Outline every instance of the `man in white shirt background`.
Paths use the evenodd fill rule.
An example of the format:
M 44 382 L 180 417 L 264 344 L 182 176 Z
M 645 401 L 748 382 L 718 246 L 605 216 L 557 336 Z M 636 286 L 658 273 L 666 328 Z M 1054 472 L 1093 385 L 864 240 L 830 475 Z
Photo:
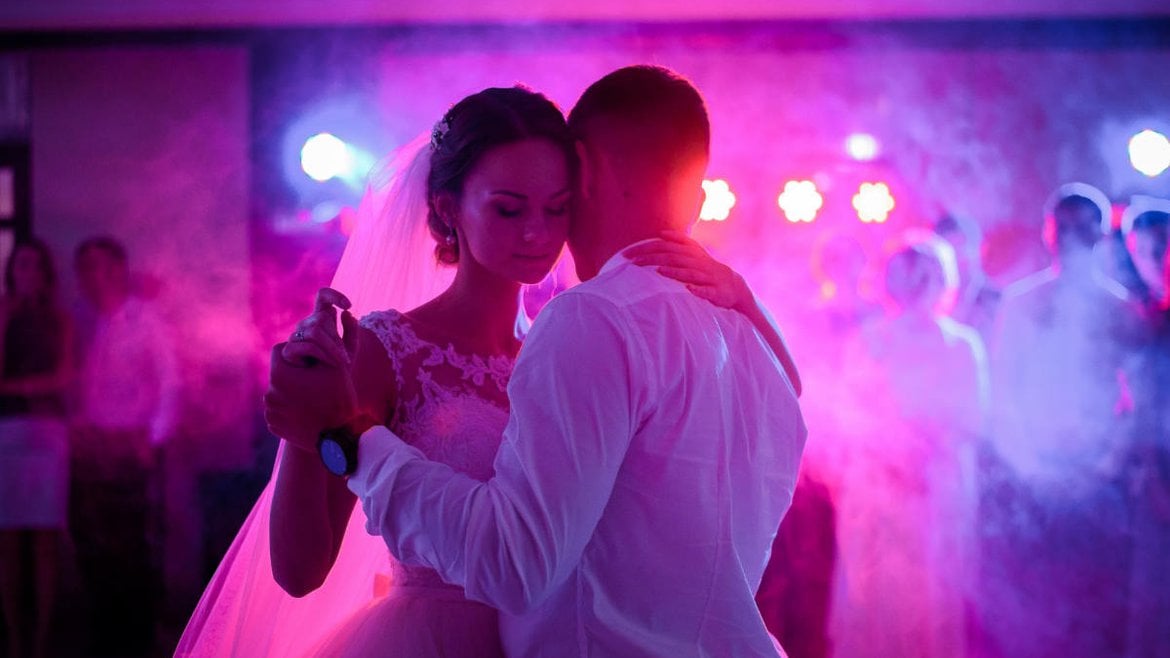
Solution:
M 158 535 L 150 520 L 158 518 L 157 487 L 150 486 L 157 472 L 159 450 L 172 435 L 175 426 L 179 388 L 176 361 L 170 330 L 148 301 L 131 295 L 127 253 L 120 241 L 104 236 L 86 240 L 76 249 L 75 266 L 84 303 L 77 313 L 80 362 L 72 419 L 71 532 L 90 605 L 91 655 L 132 657 L 146 654 L 153 646 L 155 598 L 158 591 Z
M 510 656 L 781 656 L 754 603 L 776 529 L 791 500 L 806 433 L 793 386 L 767 344 L 742 314 L 703 302 L 678 283 L 623 257 L 624 248 L 691 225 L 697 213 L 711 139 L 705 104 L 690 83 L 665 69 L 641 66 L 617 70 L 589 87 L 569 117 L 582 163 L 570 245 L 582 284 L 549 301 L 526 340 L 509 385 L 511 416 L 490 481 L 478 482 L 430 460 L 379 425 L 362 432 L 350 488 L 361 500 L 370 532 L 381 535 L 399 561 L 435 568 L 447 581 L 463 585 L 468 597 L 500 608 L 503 646 Z M 280 389 L 282 375 L 274 370 L 273 389 Z

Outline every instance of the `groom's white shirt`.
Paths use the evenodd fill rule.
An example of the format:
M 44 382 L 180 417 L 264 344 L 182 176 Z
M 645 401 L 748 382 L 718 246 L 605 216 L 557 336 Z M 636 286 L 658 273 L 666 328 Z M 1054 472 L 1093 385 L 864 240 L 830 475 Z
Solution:
M 770 349 L 745 318 L 695 297 L 680 284 L 618 256 L 609 261 L 598 276 L 558 296 L 543 310 L 521 350 L 509 387 L 511 414 L 495 464 L 495 477 L 484 484 L 428 459 L 381 426 L 366 432 L 359 443 L 359 467 L 348 486 L 361 500 L 371 533 L 382 537 L 401 562 L 435 568 L 446 581 L 464 585 L 467 596 L 500 609 L 503 644 L 509 657 L 596 657 L 777 656 L 754 602 L 774 535 L 791 499 L 806 432 L 794 392 Z

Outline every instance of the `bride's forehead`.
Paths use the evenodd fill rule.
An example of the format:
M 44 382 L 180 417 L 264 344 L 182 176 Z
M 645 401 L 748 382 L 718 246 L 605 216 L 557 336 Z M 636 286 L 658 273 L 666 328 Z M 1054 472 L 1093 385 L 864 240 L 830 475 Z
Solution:
M 568 169 L 565 155 L 553 145 L 539 140 L 527 140 L 490 149 L 476 164 L 468 175 L 467 186 L 508 187 L 520 186 L 525 187 L 556 185 L 563 187 L 568 177 Z

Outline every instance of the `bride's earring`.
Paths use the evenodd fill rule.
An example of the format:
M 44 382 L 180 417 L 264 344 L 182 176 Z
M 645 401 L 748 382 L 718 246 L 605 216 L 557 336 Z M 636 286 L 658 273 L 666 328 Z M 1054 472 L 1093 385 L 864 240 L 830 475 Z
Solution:
M 454 245 L 456 241 L 456 229 L 452 226 L 448 228 L 450 232 L 448 234 L 445 238 L 445 244 L 449 247 Z

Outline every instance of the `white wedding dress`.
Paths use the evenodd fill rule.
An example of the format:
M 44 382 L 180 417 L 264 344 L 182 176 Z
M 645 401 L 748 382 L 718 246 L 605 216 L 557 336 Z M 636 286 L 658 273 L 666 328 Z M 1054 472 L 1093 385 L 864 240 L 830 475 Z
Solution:
M 284 658 L 288 656 L 451 658 L 502 658 L 496 610 L 486 605 L 466 599 L 461 587 L 444 583 L 432 569 L 404 566 L 393 559 L 381 539 L 364 533 L 365 518 L 360 506 L 355 506 L 337 561 L 320 589 L 298 600 L 281 591 L 272 577 L 267 545 L 271 482 L 209 585 L 176 650 L 175 656 L 197 658 Z M 387 426 L 432 459 L 477 479 L 488 480 L 508 417 L 507 385 L 515 360 L 506 356 L 485 358 L 425 340 L 418 335 L 411 320 L 397 311 L 378 311 L 365 316 L 360 324 L 374 333 L 387 350 L 398 397 Z
M 409 319 L 394 310 L 368 314 L 360 323 L 375 333 L 388 352 L 399 398 L 388 426 L 405 441 L 419 449 L 430 458 L 477 479 L 488 480 L 508 416 L 506 386 L 515 361 L 505 356 L 488 358 L 459 352 L 452 346 L 444 347 L 420 338 Z M 496 610 L 484 604 L 467 600 L 461 587 L 444 583 L 432 569 L 406 566 L 392 561 L 385 595 L 377 597 L 334 630 L 311 655 L 362 658 L 378 656 L 440 657 L 448 658 L 501 656 Z

